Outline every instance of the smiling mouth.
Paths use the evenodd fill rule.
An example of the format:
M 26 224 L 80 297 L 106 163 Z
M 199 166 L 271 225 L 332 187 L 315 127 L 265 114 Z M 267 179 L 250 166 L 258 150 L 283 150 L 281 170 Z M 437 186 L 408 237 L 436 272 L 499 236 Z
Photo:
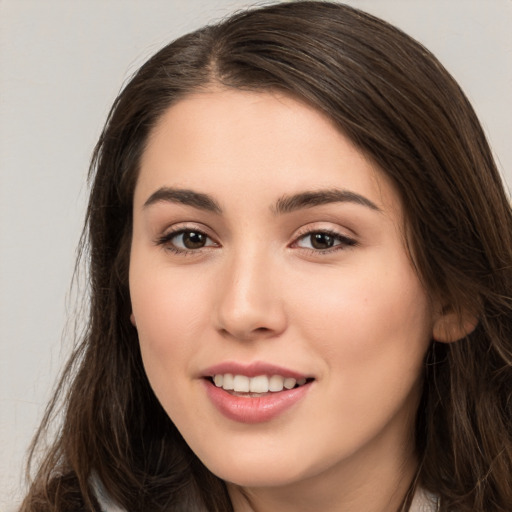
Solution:
M 302 378 L 296 379 L 292 377 L 284 377 L 280 375 L 260 375 L 253 377 L 249 377 L 244 375 L 225 373 L 227 374 L 216 374 L 207 378 L 212 384 L 234 396 L 240 396 L 249 398 L 267 396 L 270 394 L 277 393 L 287 390 L 291 390 L 305 385 L 314 380 L 313 378 Z
M 286 370 L 280 370 L 272 365 L 254 364 L 246 367 L 244 372 L 242 368 L 231 373 L 227 368 L 218 367 L 205 374 L 203 378 L 206 393 L 217 410 L 231 421 L 246 424 L 256 424 L 271 421 L 304 400 L 312 388 L 315 379 Z M 221 365 L 235 367 L 238 365 Z M 258 366 L 266 366 L 266 368 L 258 368 Z

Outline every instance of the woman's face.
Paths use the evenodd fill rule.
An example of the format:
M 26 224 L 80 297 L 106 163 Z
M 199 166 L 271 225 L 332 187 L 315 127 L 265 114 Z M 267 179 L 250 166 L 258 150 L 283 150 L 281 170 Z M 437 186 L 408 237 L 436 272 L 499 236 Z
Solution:
M 168 110 L 152 133 L 143 157 L 134 199 L 134 221 L 130 268 L 130 288 L 134 323 L 138 331 L 145 370 L 158 399 L 193 451 L 213 473 L 230 482 L 250 488 L 284 486 L 330 476 L 351 478 L 363 471 L 366 478 L 387 465 L 395 469 L 411 456 L 413 423 L 421 385 L 422 363 L 432 332 L 432 311 L 427 295 L 412 267 L 404 247 L 402 210 L 398 196 L 387 177 L 319 112 L 287 95 L 229 90 L 214 90 L 186 97 Z

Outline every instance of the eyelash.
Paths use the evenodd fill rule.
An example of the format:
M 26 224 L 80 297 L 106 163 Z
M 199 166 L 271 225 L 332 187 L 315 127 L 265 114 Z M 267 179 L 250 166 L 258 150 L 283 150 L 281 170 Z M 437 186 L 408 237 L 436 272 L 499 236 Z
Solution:
M 332 230 L 324 229 L 314 229 L 305 232 L 296 237 L 290 246 L 297 247 L 314 255 L 321 255 L 328 254 L 359 245 L 357 241 L 351 238 Z M 200 229 L 188 228 L 177 228 L 156 239 L 155 244 L 158 246 L 162 246 L 167 250 L 173 253 L 184 256 L 189 255 L 196 254 L 203 249 L 211 247 L 215 247 L 215 245 L 205 246 L 195 249 L 183 249 L 175 246 L 170 242 L 173 238 L 186 233 L 195 233 L 203 236 L 210 240 L 213 239 Z M 326 235 L 337 241 L 337 244 L 326 249 L 320 249 L 301 247 L 297 245 L 300 241 L 312 236 L 316 234 Z
M 337 244 L 326 249 L 319 249 L 302 247 L 302 250 L 308 251 L 311 255 L 327 255 L 342 250 L 346 250 L 347 248 L 354 247 L 358 245 L 356 240 L 333 230 L 325 229 L 311 229 L 299 235 L 291 245 L 297 247 L 298 242 L 316 234 L 326 235 L 334 239 Z
M 211 247 L 213 246 L 207 246 L 196 249 L 184 249 L 174 246 L 171 242 L 172 239 L 180 235 L 187 233 L 195 233 L 201 235 L 210 240 L 212 240 L 212 238 L 206 234 L 203 230 L 191 228 L 178 228 L 165 234 L 157 239 L 154 243 L 158 246 L 163 246 L 166 250 L 176 254 L 185 256 L 197 254 L 200 250 Z

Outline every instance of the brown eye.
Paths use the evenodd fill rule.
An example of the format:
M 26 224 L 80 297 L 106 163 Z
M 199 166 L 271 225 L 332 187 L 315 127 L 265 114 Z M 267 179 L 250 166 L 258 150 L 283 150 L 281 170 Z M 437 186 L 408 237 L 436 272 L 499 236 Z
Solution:
M 168 233 L 156 240 L 157 245 L 162 245 L 167 249 L 177 253 L 184 253 L 190 251 L 198 251 L 204 248 L 212 247 L 216 247 L 219 245 L 211 239 L 208 235 L 201 231 L 193 229 L 182 229 Z
M 181 236 L 182 241 L 182 245 L 187 249 L 199 249 L 205 246 L 207 241 L 207 236 L 201 232 L 193 231 L 186 231 L 177 236 L 178 240 Z
M 298 247 L 312 250 L 320 252 L 325 252 L 331 249 L 334 250 L 356 245 L 356 241 L 343 235 L 337 233 L 326 231 L 312 231 L 300 237 L 295 244 Z
M 315 249 L 322 250 L 328 249 L 334 246 L 335 242 L 336 242 L 335 238 L 327 233 L 317 232 L 319 233 L 314 233 L 310 235 L 311 246 Z

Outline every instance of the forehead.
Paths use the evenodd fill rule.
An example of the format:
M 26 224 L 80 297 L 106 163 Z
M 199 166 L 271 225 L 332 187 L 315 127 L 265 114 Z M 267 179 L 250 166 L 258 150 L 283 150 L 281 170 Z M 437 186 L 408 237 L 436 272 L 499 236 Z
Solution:
M 142 158 L 136 195 L 149 195 L 157 186 L 179 186 L 185 188 L 201 187 L 201 191 L 214 194 L 228 190 L 249 193 L 263 187 L 271 193 L 292 193 L 309 189 L 346 188 L 372 195 L 372 200 L 380 203 L 384 210 L 395 209 L 399 202 L 393 186 L 387 176 L 348 139 L 327 115 L 300 100 L 279 92 L 259 92 L 228 89 L 215 89 L 189 95 L 177 102 L 166 111 L 151 133 Z

